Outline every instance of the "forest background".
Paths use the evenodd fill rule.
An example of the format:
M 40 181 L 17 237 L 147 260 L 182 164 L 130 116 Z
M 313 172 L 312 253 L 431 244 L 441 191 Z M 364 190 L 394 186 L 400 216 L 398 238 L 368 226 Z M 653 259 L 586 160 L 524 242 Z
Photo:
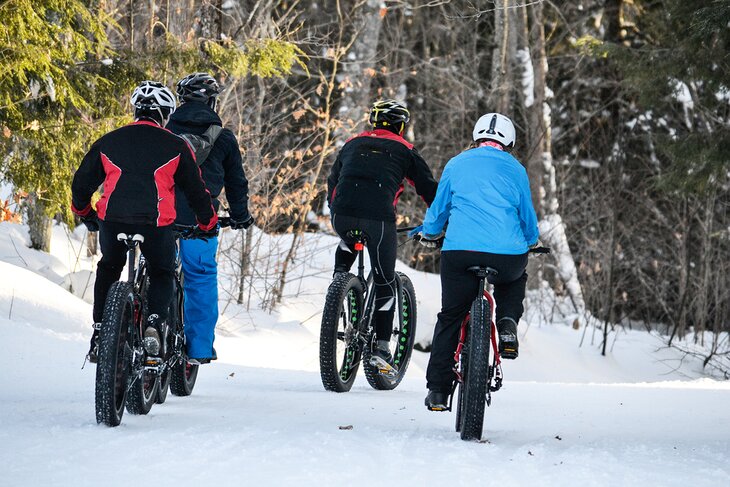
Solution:
M 1 203 L 3 219 L 25 219 L 35 248 L 48 249 L 52 221 L 74 222 L 69 211 L 71 177 L 86 150 L 99 135 L 130 120 L 129 92 L 141 79 L 157 79 L 171 86 L 190 71 L 209 71 L 226 85 L 218 107 L 224 122 L 238 137 L 251 190 L 250 206 L 258 226 L 268 233 L 289 236 L 276 248 L 261 249 L 248 231 L 219 256 L 236 263 L 238 288 L 229 297 L 239 303 L 271 310 L 283 299 L 284 284 L 298 278 L 291 267 L 308 256 L 301 236 L 308 232 L 329 232 L 324 182 L 339 146 L 366 126 L 367 107 L 378 97 L 405 100 L 413 115 L 407 134 L 438 177 L 447 161 L 469 146 L 472 126 L 481 114 L 494 110 L 510 116 L 518 129 L 515 155 L 528 169 L 543 242 L 554 250 L 547 264 L 530 270 L 532 288 L 546 288 L 570 305 L 573 326 L 599 326 L 603 332 L 603 354 L 616 327 L 642 328 L 664 334 L 670 346 L 687 337 L 699 345 L 706 365 L 730 376 L 730 198 L 730 1 L 724 0 L 449 1 L 361 0 L 288 1 L 206 0 L 1 0 L 0 17 L 0 177 L 15 189 L 15 198 Z M 438 253 L 416 246 L 401 246 L 399 258 L 416 268 L 438 272 Z M 426 207 L 408 190 L 399 203 L 400 225 L 419 223 Z M 265 293 L 251 297 L 251 280 L 266 281 Z

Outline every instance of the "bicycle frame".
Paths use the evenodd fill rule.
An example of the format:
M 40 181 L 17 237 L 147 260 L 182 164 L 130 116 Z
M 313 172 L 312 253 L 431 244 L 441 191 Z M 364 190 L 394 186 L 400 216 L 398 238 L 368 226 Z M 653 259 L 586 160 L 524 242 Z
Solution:
M 365 294 L 364 312 L 363 317 L 358 328 L 360 341 L 362 350 L 370 350 L 374 333 L 374 329 L 372 323 L 374 316 L 374 308 L 375 294 L 373 273 L 372 269 L 365 278 L 365 271 L 364 252 L 366 239 L 362 233 L 351 233 L 356 240 L 354 244 L 354 249 L 357 253 L 358 265 L 358 271 L 357 275 L 362 283 Z M 397 302 L 401 302 L 402 298 L 402 283 L 397 273 L 395 273 L 396 291 L 396 298 Z M 402 321 L 402 315 L 403 311 L 401 306 L 397 306 L 398 312 L 398 319 Z
M 496 392 L 501 388 L 503 378 L 501 364 L 501 359 L 497 344 L 496 313 L 496 304 L 490 288 L 488 277 L 491 273 L 489 267 L 483 274 L 479 273 L 480 281 L 480 289 L 483 297 L 488 303 L 490 311 L 490 337 L 493 353 L 493 362 L 489 367 L 488 376 L 486 404 L 491 406 L 491 392 Z M 461 356 L 467 337 L 468 327 L 474 325 L 471 321 L 470 311 L 468 312 L 462 322 L 460 329 L 458 345 L 454 355 L 455 364 L 454 369 L 457 379 L 451 396 L 452 398 L 455 390 L 459 383 L 463 383 L 464 379 L 462 372 L 461 361 Z M 451 410 L 451 402 L 448 409 Z

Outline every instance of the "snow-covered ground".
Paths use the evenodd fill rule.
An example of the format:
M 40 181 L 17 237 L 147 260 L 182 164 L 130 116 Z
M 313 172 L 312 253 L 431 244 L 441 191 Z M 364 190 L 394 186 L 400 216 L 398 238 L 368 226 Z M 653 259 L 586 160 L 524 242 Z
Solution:
M 85 257 L 83 229 L 72 233 L 57 225 L 51 256 L 29 250 L 27 232 L 22 226 L 4 223 L 0 225 L 0 337 L 6 365 L 0 376 L 0 485 L 254 485 L 409 485 L 624 486 L 730 486 L 730 383 L 704 377 L 700 363 L 663 347 L 660 339 L 644 332 L 620 332 L 609 355 L 602 358 L 589 330 L 581 347 L 582 332 L 560 323 L 548 324 L 537 303 L 528 302 L 529 324 L 521 326 L 521 357 L 504 365 L 505 383 L 485 415 L 485 443 L 465 443 L 453 430 L 454 414 L 427 412 L 423 406 L 427 355 L 416 351 L 405 381 L 393 392 L 374 391 L 361 376 L 349 394 L 324 392 L 318 374 L 318 313 L 327 285 L 333 239 L 312 237 L 306 259 L 299 261 L 291 273 L 307 277 L 290 283 L 284 305 L 271 315 L 259 309 L 255 298 L 251 311 L 228 302 L 223 281 L 221 324 L 216 344 L 220 360 L 202 368 L 192 397 L 170 397 L 146 416 L 125 415 L 118 429 L 98 426 L 94 417 L 94 367 L 80 368 L 88 345 L 91 306 L 62 287 L 72 285 L 77 296 L 83 294 L 93 262 Z M 439 277 L 410 271 L 419 300 L 419 337 L 428 336 L 439 305 Z

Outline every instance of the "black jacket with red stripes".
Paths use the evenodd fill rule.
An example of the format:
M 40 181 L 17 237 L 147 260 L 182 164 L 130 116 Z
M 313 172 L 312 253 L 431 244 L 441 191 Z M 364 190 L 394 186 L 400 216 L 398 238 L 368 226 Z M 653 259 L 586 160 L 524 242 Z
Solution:
M 395 221 L 395 206 L 402 190 L 404 178 L 415 187 L 416 191 L 430 207 L 436 193 L 437 183 L 425 161 L 411 144 L 401 137 L 387 130 L 376 129 L 372 131 L 366 131 L 351 139 L 342 147 L 328 177 L 328 201 L 332 213 L 383 221 Z
M 99 218 L 105 221 L 143 225 L 166 226 L 172 224 L 176 219 L 175 200 L 175 187 L 179 186 L 184 192 L 197 218 L 200 227 L 206 230 L 213 228 L 217 222 L 210 195 L 206 189 L 191 149 L 183 139 L 150 121 L 139 121 L 107 133 L 94 143 L 74 175 L 72 186 L 72 211 L 79 216 L 87 216 L 91 211 L 91 197 L 103 182 L 103 193 L 96 206 Z

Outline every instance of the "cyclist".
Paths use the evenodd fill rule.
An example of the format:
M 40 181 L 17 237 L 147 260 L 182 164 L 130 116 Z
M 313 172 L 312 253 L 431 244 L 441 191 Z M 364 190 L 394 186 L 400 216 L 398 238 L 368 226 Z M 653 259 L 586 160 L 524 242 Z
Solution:
M 498 113 L 488 113 L 479 118 L 473 130 L 474 147 L 452 158 L 444 168 L 433 203 L 427 212 L 422 226 L 413 231 L 422 235 L 424 245 L 433 246 L 444 236 L 443 229 L 448 220 L 441 253 L 440 268 L 442 291 L 442 307 L 435 327 L 427 375 L 428 394 L 425 402 L 429 409 L 444 410 L 455 379 L 453 368 L 460 326 L 478 292 L 479 278 L 466 269 L 470 266 L 480 265 L 494 267 L 500 273 L 493 279 L 500 353 L 503 358 L 515 359 L 518 355 L 517 325 L 522 315 L 527 276 L 526 269 L 528 249 L 537 245 L 539 233 L 526 170 L 508 151 L 515 146 L 515 130 L 510 118 Z
M 333 227 L 342 240 L 335 253 L 335 272 L 348 272 L 356 258 L 353 245 L 355 241 L 350 232 L 358 229 L 366 235 L 368 251 L 374 275 L 375 289 L 375 317 L 376 345 L 370 360 L 373 365 L 384 371 L 394 372 L 392 356 L 389 350 L 395 306 L 395 266 L 397 243 L 395 220 L 395 206 L 403 188 L 403 180 L 406 179 L 415 186 L 416 192 L 430 205 L 435 195 L 437 186 L 430 169 L 413 145 L 403 138 L 404 131 L 410 120 L 409 110 L 402 104 L 392 99 L 374 102 L 369 115 L 369 122 L 374 129 L 363 132 L 347 141 L 339 152 L 329 175 L 327 199 L 330 207 Z
M 191 134 L 199 136 L 210 133 L 211 125 L 217 134 L 207 157 L 200 157 L 197 162 L 216 209 L 220 206 L 218 198 L 224 188 L 231 215 L 231 229 L 246 229 L 255 223 L 248 209 L 248 182 L 245 176 L 238 142 L 230 129 L 221 129 L 223 123 L 215 110 L 216 104 L 221 88 L 216 79 L 206 73 L 192 73 L 177 82 L 177 93 L 181 106 L 173 114 L 167 127 L 176 134 Z M 215 329 L 218 318 L 218 294 L 216 254 L 218 245 L 218 238 L 210 238 L 206 241 L 198 239 L 180 241 L 180 254 L 184 279 L 185 307 L 184 311 L 187 354 L 189 362 L 202 365 L 218 358 L 213 347 Z M 178 191 L 177 200 L 177 223 L 190 225 L 195 223 L 194 214 L 185 195 Z
M 102 257 L 98 265 L 94 291 L 93 319 L 95 323 L 88 359 L 95 364 L 97 359 L 99 330 L 107 294 L 113 282 L 118 280 L 126 262 L 126 246 L 115 237 L 120 233 L 144 235 L 141 249 L 148 264 L 149 274 L 148 303 L 149 313 L 144 342 L 147 352 L 154 357 L 160 354 L 166 328 L 164 324 L 172 296 L 175 260 L 175 241 L 171 225 L 175 220 L 175 189 L 178 185 L 185 193 L 196 215 L 199 229 L 204 232 L 217 232 L 217 216 L 190 148 L 184 140 L 163 128 L 176 107 L 175 97 L 171 91 L 158 82 L 144 80 L 134 91 L 130 100 L 134 108 L 134 122 L 108 133 L 95 142 L 83 159 L 73 178 L 72 187 L 72 210 L 92 232 L 98 230 Z M 91 197 L 103 182 L 103 193 L 94 210 L 91 204 Z

